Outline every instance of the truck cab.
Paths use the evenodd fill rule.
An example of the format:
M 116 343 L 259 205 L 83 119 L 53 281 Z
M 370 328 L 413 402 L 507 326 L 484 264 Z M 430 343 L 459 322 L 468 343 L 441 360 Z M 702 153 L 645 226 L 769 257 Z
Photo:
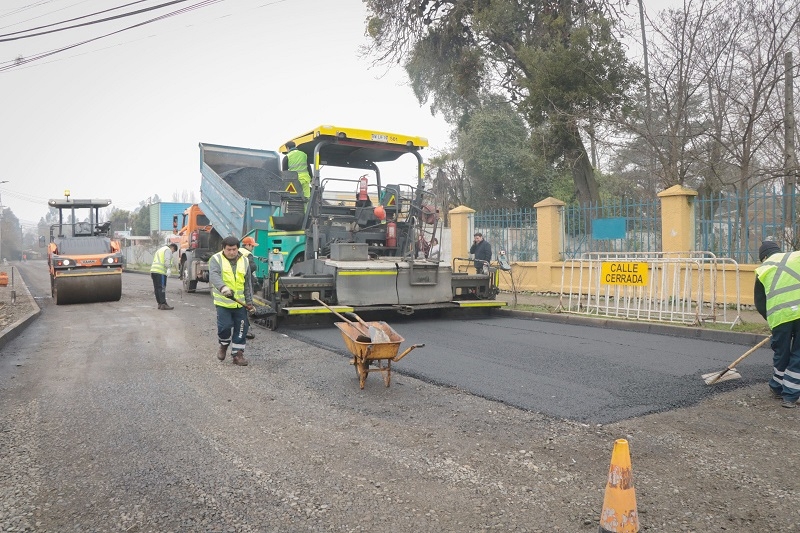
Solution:
M 179 275 L 187 292 L 195 292 L 198 282 L 208 283 L 208 259 L 215 253 L 221 249 L 221 238 L 197 203 L 186 208 L 182 215 L 181 227 L 178 233 L 179 241 L 178 245 L 179 269 Z

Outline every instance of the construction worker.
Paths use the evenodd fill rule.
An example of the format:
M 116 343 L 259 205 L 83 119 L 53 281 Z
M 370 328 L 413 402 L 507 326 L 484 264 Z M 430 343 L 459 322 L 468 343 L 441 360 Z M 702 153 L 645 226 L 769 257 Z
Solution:
M 257 284 L 256 272 L 257 266 L 253 254 L 254 248 L 258 245 L 254 239 L 248 236 L 242 239 L 239 251 L 243 256 L 247 258 L 249 265 L 252 279 L 251 280 L 254 292 Z M 254 339 L 255 336 L 250 326 L 248 317 L 248 330 L 246 336 L 247 339 Z
M 226 357 L 228 346 L 230 346 L 233 364 L 246 367 L 248 363 L 244 356 L 248 324 L 248 311 L 254 311 L 251 275 L 248 260 L 239 252 L 239 240 L 231 235 L 222 240 L 223 249 L 209 258 L 209 280 L 217 316 L 217 331 L 219 343 L 217 358 L 222 362 Z
M 310 196 L 310 188 L 311 178 L 308 172 L 308 164 L 307 155 L 302 151 L 297 149 L 294 141 L 290 141 L 285 144 L 288 150 L 285 162 L 286 170 L 297 172 L 298 178 L 303 189 L 303 195 L 307 200 Z
M 159 310 L 171 310 L 175 308 L 167 304 L 165 291 L 167 279 L 171 274 L 172 267 L 173 253 L 177 252 L 178 246 L 174 243 L 170 243 L 160 248 L 155 252 L 150 271 L 153 284 L 155 297 L 157 301 Z
M 782 400 L 782 408 L 795 408 L 800 397 L 800 252 L 781 253 L 779 245 L 772 241 L 764 241 L 759 250 L 759 258 L 762 263 L 755 271 L 756 277 L 754 291 L 754 300 L 756 308 L 767 321 L 772 333 L 771 347 L 773 351 L 773 374 L 769 382 L 769 386 L 774 397 Z

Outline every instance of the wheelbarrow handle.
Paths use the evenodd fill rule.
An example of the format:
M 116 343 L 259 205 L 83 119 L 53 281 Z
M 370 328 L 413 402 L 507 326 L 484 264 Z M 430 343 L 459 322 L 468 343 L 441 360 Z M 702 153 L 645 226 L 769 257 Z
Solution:
M 399 355 L 392 358 L 392 362 L 397 362 L 407 355 L 409 353 L 416 348 L 421 348 L 425 346 L 424 342 L 421 344 L 415 344 L 411 346 L 404 351 Z

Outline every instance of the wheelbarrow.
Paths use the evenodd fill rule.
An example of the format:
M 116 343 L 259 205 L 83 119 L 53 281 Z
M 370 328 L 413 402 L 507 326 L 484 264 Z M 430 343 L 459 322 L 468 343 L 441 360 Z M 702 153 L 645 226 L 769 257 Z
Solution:
M 378 330 L 386 335 L 381 335 L 383 342 L 373 342 L 378 336 L 366 336 L 363 328 L 352 322 L 336 322 L 335 325 L 339 328 L 345 343 L 353 358 L 350 362 L 355 368 L 359 379 L 360 389 L 364 390 L 365 380 L 370 372 L 382 372 L 385 386 L 389 388 L 391 380 L 391 364 L 400 360 L 416 348 L 424 347 L 424 344 L 414 344 L 398 355 L 399 348 L 404 339 L 383 321 L 365 322 L 358 320 L 371 331 Z M 388 342 L 383 339 L 388 338 Z

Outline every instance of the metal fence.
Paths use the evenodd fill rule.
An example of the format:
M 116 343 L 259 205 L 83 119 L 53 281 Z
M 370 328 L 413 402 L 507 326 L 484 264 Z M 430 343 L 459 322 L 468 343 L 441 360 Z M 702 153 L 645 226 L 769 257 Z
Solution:
M 474 231 L 483 233 L 484 238 L 491 244 L 494 257 L 501 250 L 505 250 L 510 261 L 537 261 L 538 257 L 537 236 L 536 210 L 531 208 L 523 209 L 507 209 L 489 210 L 475 213 L 473 223 Z
M 733 325 L 740 321 L 740 305 L 739 265 L 730 258 L 718 258 L 707 252 L 687 252 L 683 253 L 585 253 L 577 260 L 564 263 L 562 267 L 561 298 L 560 307 L 568 313 L 605 316 L 630 320 L 657 321 L 700 325 L 705 322 L 710 322 Z
M 658 198 L 646 201 L 636 201 L 624 198 L 611 200 L 587 206 L 571 205 L 564 207 L 564 259 L 573 259 L 589 252 L 655 252 L 661 250 L 661 204 Z M 597 221 L 613 223 L 620 231 L 599 232 L 601 224 Z
M 757 263 L 760 243 L 765 240 L 774 240 L 785 250 L 795 249 L 798 232 L 797 209 L 797 194 L 793 191 L 789 197 L 768 188 L 760 188 L 750 191 L 745 191 L 739 195 L 723 192 L 696 199 L 695 212 L 696 249 L 709 251 L 720 257 L 729 257 L 740 263 Z M 784 216 L 785 210 L 788 216 Z

